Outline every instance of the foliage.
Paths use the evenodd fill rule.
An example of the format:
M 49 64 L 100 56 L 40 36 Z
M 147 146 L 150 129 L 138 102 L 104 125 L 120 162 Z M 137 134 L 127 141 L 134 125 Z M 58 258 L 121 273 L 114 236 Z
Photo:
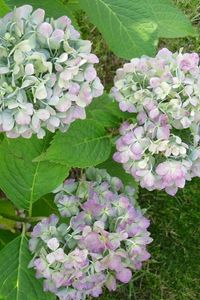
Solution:
M 154 55 L 160 38 L 192 37 L 194 42 L 196 38 L 196 31 L 182 12 L 168 0 L 141 0 L 137 1 L 127 0 L 64 0 L 48 1 L 0 0 L 0 16 L 2 17 L 16 6 L 30 4 L 19 10 L 15 10 L 14 15 L 7 16 L 1 21 L 0 36 L 0 128 L 1 132 L 0 141 L 0 285 L 0 300 L 36 300 L 55 299 L 54 295 L 43 291 L 43 281 L 35 278 L 35 272 L 30 268 L 31 255 L 28 249 L 30 234 L 38 220 L 43 225 L 44 218 L 52 214 L 59 216 L 59 210 L 63 204 L 66 215 L 61 217 L 61 223 L 69 224 L 69 212 L 81 209 L 80 214 L 84 212 L 83 206 L 74 207 L 70 201 L 79 194 L 80 198 L 87 190 L 83 183 L 85 179 L 85 168 L 97 166 L 102 169 L 106 169 L 110 175 L 119 177 L 125 185 L 130 185 L 135 194 L 130 196 L 130 200 L 137 199 L 144 207 L 148 207 L 147 215 L 152 216 L 154 235 L 157 245 L 163 233 L 155 228 L 160 224 L 159 217 L 153 214 L 148 198 L 152 193 L 144 197 L 144 191 L 138 198 L 138 186 L 133 177 L 126 173 L 120 165 L 112 159 L 121 123 L 125 121 L 136 122 L 136 112 L 125 112 L 120 110 L 117 102 L 105 92 L 101 97 L 103 88 L 92 65 L 98 62 L 97 56 L 90 54 L 91 43 L 80 39 L 76 29 L 84 28 L 87 24 L 78 24 L 84 13 L 94 25 L 91 31 L 101 32 L 104 40 L 98 32 L 101 62 L 105 42 L 116 56 L 127 59 L 144 55 Z M 115 289 L 114 275 L 122 282 L 129 282 L 131 262 L 124 255 L 123 268 L 111 272 L 107 285 L 111 291 Z M 77 194 L 70 193 L 66 195 L 66 180 L 69 176 L 79 183 Z M 134 224 L 135 235 L 141 227 L 144 232 L 148 224 L 142 217 L 145 209 Z M 44 232 L 44 239 L 40 240 L 40 255 L 45 258 L 50 248 L 44 242 L 50 232 Z M 50 104 L 47 112 L 44 100 L 51 98 L 52 92 L 57 93 L 61 112 L 56 103 Z M 52 70 L 61 87 L 46 86 Z M 97 180 L 97 188 L 100 199 L 108 201 L 110 190 L 102 196 L 101 183 Z M 162 223 L 164 231 L 165 210 L 168 211 L 167 203 L 164 208 L 159 200 L 155 199 L 158 203 L 158 210 L 162 211 Z M 72 21 L 73 26 L 69 25 L 69 20 L 65 18 L 60 20 L 66 21 L 68 30 L 58 21 L 52 19 L 67 15 Z M 55 206 L 52 191 L 59 186 L 64 194 L 58 197 Z M 33 18 L 30 6 L 45 9 L 48 19 L 44 21 L 42 10 L 38 10 Z M 139 273 L 134 271 L 134 276 L 150 276 L 152 281 L 156 281 L 156 275 L 149 272 Z M 156 254 L 151 246 L 153 258 L 149 266 L 156 272 Z M 145 236 L 136 238 L 138 244 L 151 242 Z M 69 89 L 74 92 L 70 93 L 70 104 L 68 108 L 69 98 L 60 99 Z M 40 263 L 38 275 L 47 276 Z M 134 295 L 132 282 L 129 287 L 129 299 Z M 98 289 L 89 294 L 96 296 L 101 293 L 101 284 Z M 82 236 L 80 244 L 84 248 L 89 247 Z M 47 116 L 56 117 L 61 121 L 53 119 L 53 123 L 47 121 Z M 127 289 L 121 288 L 121 299 L 127 294 Z M 113 230 L 110 216 L 106 229 Z M 30 62 L 30 54 L 34 51 L 37 58 Z M 60 126 L 67 113 L 67 126 Z M 184 214 L 181 226 L 190 220 Z M 93 230 L 101 230 L 103 240 L 107 236 L 101 227 Z M 66 74 L 61 81 L 60 74 L 65 67 Z M 33 113 L 37 112 L 37 120 L 32 121 Z M 75 101 L 79 107 L 78 111 L 73 110 Z M 120 220 L 126 217 L 125 211 L 119 216 Z M 58 127 L 66 132 L 54 131 Z M 164 250 L 166 257 L 170 261 L 168 252 Z M 143 260 L 149 256 L 144 251 Z M 144 299 L 150 299 L 147 291 Z M 47 29 L 54 32 L 53 38 Z M 76 85 L 68 86 L 76 80 Z M 63 47 L 63 36 L 65 40 L 65 47 Z M 66 239 L 65 235 L 57 239 Z M 177 199 L 170 198 L 172 203 Z M 47 68 L 41 72 L 42 66 Z M 89 227 L 95 225 L 89 222 Z M 63 299 L 68 300 L 68 294 Z M 173 232 L 172 225 L 169 233 Z M 49 61 L 53 69 L 49 68 Z M 192 235 L 188 227 L 188 234 Z M 109 255 L 106 251 L 102 255 Z M 93 211 L 93 217 L 97 211 Z M 65 76 L 69 77 L 66 81 Z
M 37 299 L 46 300 L 53 300 L 54 298 L 52 295 L 44 294 L 42 288 L 42 283 L 36 279 L 33 271 L 26 270 L 31 258 L 28 248 L 28 241 L 25 235 L 25 232 L 22 232 L 21 235 L 16 238 L 3 248 L 1 252 L 0 261 L 0 274 L 1 272 L 0 281 L 0 297 L 4 299 L 14 300 L 18 299 L 19 300 L 29 300 L 27 299 L 33 300 Z
M 170 38 L 179 37 L 195 34 L 194 30 L 183 14 L 177 9 L 167 0 L 162 1 L 158 0 L 142 0 L 136 1 L 128 0 L 124 1 L 118 0 L 80 0 L 81 6 L 87 13 L 92 21 L 99 29 L 115 54 L 123 58 L 129 59 L 135 57 L 143 55 L 141 54 L 151 55 L 153 54 L 159 38 L 162 37 L 166 37 Z
M 33 159 L 45 151 L 48 147 L 48 139 L 39 140 L 35 137 L 27 140 L 22 138 L 9 140 L 6 137 L 0 146 L 0 154 L 1 158 L 0 163 L 0 187 L 11 201 L 19 208 L 22 208 L 28 210 L 31 216 L 32 207 L 33 203 L 39 199 L 42 196 L 50 192 L 65 179 L 68 175 L 69 168 L 60 164 L 45 162 L 33 162 Z

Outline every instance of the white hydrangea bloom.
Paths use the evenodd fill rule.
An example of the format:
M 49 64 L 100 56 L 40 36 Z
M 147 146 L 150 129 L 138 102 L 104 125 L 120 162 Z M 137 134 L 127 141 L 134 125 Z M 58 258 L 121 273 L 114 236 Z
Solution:
M 45 129 L 53 132 L 58 128 L 63 131 L 67 130 L 70 123 L 77 119 L 85 119 L 85 107 L 90 104 L 93 98 L 100 96 L 103 92 L 103 87 L 97 75 L 94 64 L 98 63 L 98 59 L 95 55 L 91 53 L 91 42 L 80 39 L 80 35 L 73 27 L 69 18 L 64 16 L 56 20 L 52 19 L 45 19 L 45 11 L 41 9 L 34 10 L 30 5 L 26 5 L 17 8 L 12 12 L 8 14 L 0 20 L 0 130 L 6 133 L 7 136 L 13 138 L 21 136 L 29 139 L 34 133 L 39 138 L 43 138 L 45 134 Z

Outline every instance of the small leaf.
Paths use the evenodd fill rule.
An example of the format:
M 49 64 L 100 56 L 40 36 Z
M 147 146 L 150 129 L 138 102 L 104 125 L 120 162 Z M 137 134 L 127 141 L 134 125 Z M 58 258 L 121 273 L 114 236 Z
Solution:
M 42 282 L 35 278 L 34 270 L 28 269 L 28 265 L 31 259 L 31 256 L 28 249 L 28 240 L 23 232 L 21 235 L 13 240 L 2 249 L 0 253 L 0 299 L 7 300 L 52 300 L 56 298 L 54 296 L 43 292 Z
M 49 144 L 48 138 L 39 141 L 36 137 L 27 140 L 22 138 L 14 139 L 7 139 L 6 137 L 0 146 L 0 187 L 11 201 L 19 208 L 23 208 L 29 211 L 29 214 L 31 214 L 33 203 L 46 194 L 50 192 L 58 186 L 68 175 L 69 168 L 58 164 L 47 162 L 32 162 L 33 159 L 45 152 Z
M 100 124 L 93 120 L 78 120 L 70 126 L 69 130 L 65 133 L 57 132 L 51 144 L 46 153 L 36 160 L 47 160 L 66 165 L 73 167 L 78 167 L 83 168 L 96 165 L 104 161 L 109 157 L 111 149 L 111 145 L 110 140 L 105 130 Z
M 10 9 L 9 8 L 5 3 L 3 0 L 0 0 L 0 17 L 1 17 L 8 13 Z

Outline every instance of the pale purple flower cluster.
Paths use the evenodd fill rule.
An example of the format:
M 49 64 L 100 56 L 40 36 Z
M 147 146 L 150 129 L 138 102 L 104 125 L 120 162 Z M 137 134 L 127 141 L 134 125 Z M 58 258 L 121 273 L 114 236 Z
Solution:
M 123 124 L 120 130 L 121 137 L 116 142 L 117 151 L 114 155 L 114 160 L 122 164 L 127 172 L 131 174 L 139 182 L 141 186 L 150 190 L 158 189 L 159 190 L 165 189 L 168 194 L 175 195 L 178 189 L 185 187 L 185 182 L 195 176 L 200 176 L 200 76 L 199 57 L 197 53 L 187 53 L 183 54 L 181 50 L 177 53 L 173 53 L 164 48 L 158 52 L 155 58 L 148 57 L 144 56 L 140 59 L 136 58 L 125 64 L 121 69 L 117 70 L 117 74 L 115 78 L 115 84 L 111 92 L 114 97 L 119 103 L 120 109 L 132 113 L 137 113 L 137 120 L 133 125 L 127 122 Z
M 147 260 L 150 256 L 146 249 L 146 245 L 152 241 L 147 230 L 149 226 L 149 220 L 144 217 L 142 212 L 134 200 L 134 189 L 129 186 L 124 187 L 120 179 L 114 177 L 110 177 L 106 171 L 92 168 L 86 171 L 85 177 L 78 181 L 71 179 L 65 181 L 63 185 L 56 190 L 55 202 L 62 216 L 67 217 L 65 223 L 61 223 L 58 217 L 53 215 L 39 223 L 34 227 L 30 241 L 30 251 L 35 254 L 30 266 L 35 268 L 37 278 L 44 278 L 44 290 L 52 292 L 62 300 L 82 300 L 89 296 L 97 297 L 101 294 L 104 287 L 107 287 L 110 291 L 114 291 L 117 287 L 117 283 L 128 283 L 132 277 L 132 271 L 142 268 L 142 262 Z
M 69 18 L 65 16 L 55 19 L 45 19 L 45 11 L 41 9 L 34 10 L 30 5 L 26 5 L 17 8 L 12 12 L 8 14 L 0 20 L 0 131 L 6 132 L 7 136 L 13 138 L 21 136 L 26 138 L 30 138 L 32 134 L 37 134 L 37 138 L 43 138 L 45 134 L 45 129 L 53 132 L 58 128 L 63 131 L 67 130 L 70 123 L 77 119 L 83 119 L 86 117 L 85 112 L 85 107 L 90 104 L 93 98 L 100 96 L 103 92 L 103 87 L 97 75 L 94 64 L 98 63 L 98 58 L 93 54 L 91 54 L 91 42 L 89 41 L 80 39 L 80 35 L 73 27 Z

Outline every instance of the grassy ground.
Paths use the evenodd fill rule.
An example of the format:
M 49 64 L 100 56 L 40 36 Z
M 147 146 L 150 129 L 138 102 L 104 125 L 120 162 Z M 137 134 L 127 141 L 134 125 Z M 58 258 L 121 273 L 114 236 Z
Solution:
M 186 188 L 178 193 L 175 197 L 171 197 L 161 192 L 148 192 L 144 190 L 140 190 L 140 202 L 142 206 L 148 208 L 148 215 L 152 221 L 151 230 L 154 241 L 149 248 L 152 256 L 151 260 L 146 264 L 142 271 L 136 273 L 133 282 L 128 286 L 121 286 L 117 292 L 112 294 L 107 292 L 99 299 L 104 300 L 121 300 L 125 299 L 138 300 L 200 300 L 200 286 L 199 282 L 200 276 L 200 179 L 188 183 Z M 83 20 L 79 26 L 83 26 L 85 37 L 89 38 L 94 41 L 94 51 L 101 59 L 101 63 L 98 72 L 104 83 L 109 88 L 112 84 L 113 77 L 116 69 L 123 64 L 123 61 L 115 57 L 108 49 L 100 35 L 95 28 L 88 24 L 88 20 Z M 187 14 L 200 33 L 200 0 L 175 0 L 174 2 Z M 184 46 L 184 50 L 200 52 L 200 38 L 186 38 L 188 39 L 165 40 L 161 42 L 161 46 L 165 46 L 174 51 Z

